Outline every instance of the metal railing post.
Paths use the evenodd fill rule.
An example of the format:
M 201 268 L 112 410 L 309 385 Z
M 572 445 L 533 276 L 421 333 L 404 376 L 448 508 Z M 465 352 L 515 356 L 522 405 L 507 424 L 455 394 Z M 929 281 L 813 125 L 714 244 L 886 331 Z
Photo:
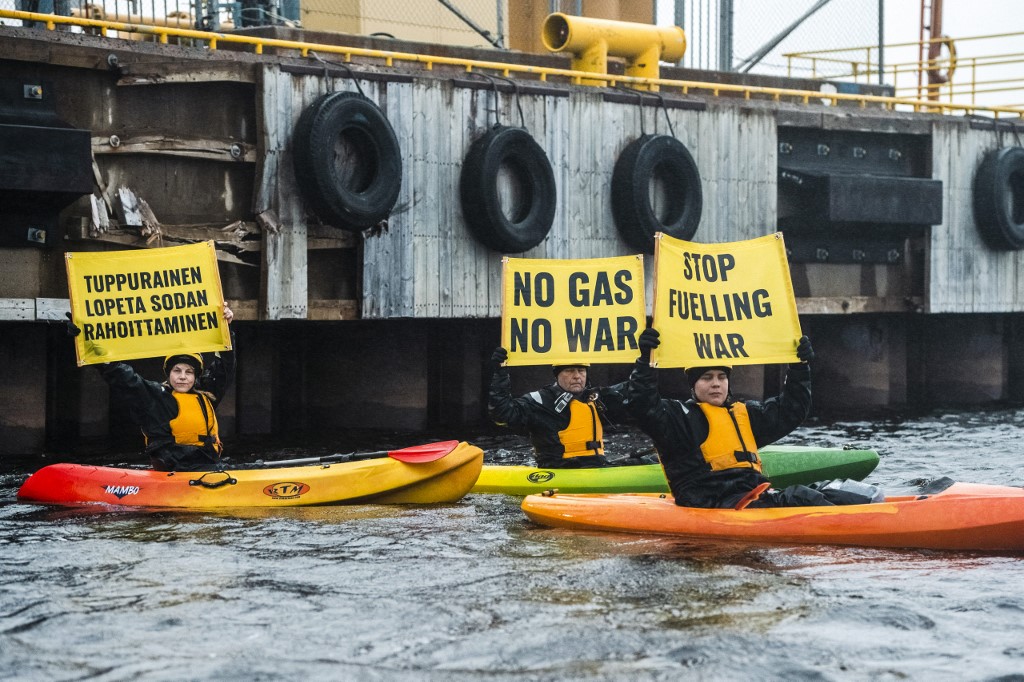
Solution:
M 878 62 L 878 85 L 884 85 L 884 72 L 885 68 L 884 55 L 884 0 L 878 0 L 878 49 L 879 53 Z
M 503 0 L 496 0 L 496 21 L 497 25 L 496 29 L 497 35 L 497 46 L 501 48 L 505 48 L 504 33 L 504 10 Z
M 718 69 L 722 71 L 730 71 L 732 67 L 733 45 L 733 25 L 734 17 L 732 0 L 720 0 L 719 27 L 719 44 Z

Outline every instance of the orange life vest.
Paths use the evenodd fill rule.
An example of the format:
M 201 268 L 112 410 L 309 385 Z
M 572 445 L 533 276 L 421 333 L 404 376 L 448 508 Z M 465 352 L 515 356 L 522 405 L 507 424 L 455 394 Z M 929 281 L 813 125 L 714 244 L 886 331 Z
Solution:
M 713 471 L 735 468 L 752 468 L 761 472 L 761 462 L 758 456 L 755 439 L 752 432 L 746 405 L 740 401 L 729 406 L 716 406 L 706 403 L 697 403 L 707 418 L 709 428 L 708 437 L 700 446 L 703 457 Z
M 223 450 L 219 439 L 217 418 L 212 403 L 205 393 L 186 393 L 172 392 L 178 404 L 178 415 L 168 423 L 177 444 L 198 446 L 209 445 L 219 453 Z
M 570 418 L 568 426 L 563 430 L 558 432 L 558 437 L 564 449 L 563 458 L 603 455 L 603 427 L 595 406 L 593 402 L 584 402 L 574 399 L 569 402 Z

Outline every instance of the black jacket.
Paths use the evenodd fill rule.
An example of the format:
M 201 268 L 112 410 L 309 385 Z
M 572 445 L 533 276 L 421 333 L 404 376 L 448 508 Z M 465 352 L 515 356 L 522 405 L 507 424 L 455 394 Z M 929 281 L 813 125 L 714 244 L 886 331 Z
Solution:
M 639 359 L 627 383 L 628 406 L 639 426 L 653 441 L 659 453 L 672 492 L 678 505 L 693 507 L 721 507 L 741 496 L 768 479 L 752 468 L 734 468 L 712 472 L 701 452 L 701 444 L 707 439 L 709 427 L 706 417 L 694 399 L 684 401 L 661 398 L 657 386 L 657 371 Z M 777 441 L 797 428 L 809 414 L 811 403 L 811 386 L 810 367 L 804 363 L 789 366 L 782 394 L 765 401 L 742 401 L 748 411 L 751 428 L 758 448 Z
M 198 460 L 191 459 L 190 455 L 201 455 L 188 451 L 200 449 L 193 446 L 177 445 L 169 423 L 178 416 L 178 404 L 173 395 L 173 390 L 168 384 L 145 379 L 130 365 L 119 362 L 99 365 L 100 372 L 111 388 L 111 398 L 127 406 L 129 416 L 141 429 L 147 439 L 146 452 L 151 456 L 155 468 L 163 470 L 195 466 L 204 459 L 216 460 L 207 453 Z M 198 382 L 198 389 L 208 394 L 215 407 L 233 383 L 235 365 L 234 352 L 226 352 L 218 355 L 210 354 L 203 355 L 205 369 Z
M 570 411 L 564 403 L 559 409 L 559 401 L 566 393 L 555 383 L 515 399 L 511 394 L 511 379 L 507 368 L 499 367 L 492 375 L 489 393 L 489 415 L 494 422 L 500 425 L 527 429 L 533 446 L 538 466 L 551 468 L 570 466 L 575 467 L 602 466 L 608 463 L 603 456 L 588 456 L 563 459 L 564 448 L 557 434 L 568 427 L 570 420 Z M 609 420 L 627 416 L 623 407 L 625 383 L 609 387 L 588 388 L 572 399 L 594 403 L 604 428 L 609 428 Z

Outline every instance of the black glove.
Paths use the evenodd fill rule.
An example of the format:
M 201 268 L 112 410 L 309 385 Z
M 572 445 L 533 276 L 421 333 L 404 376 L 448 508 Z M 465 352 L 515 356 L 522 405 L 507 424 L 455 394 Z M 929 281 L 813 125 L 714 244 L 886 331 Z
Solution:
M 640 351 L 640 360 L 646 363 L 650 362 L 651 353 L 652 349 L 656 348 L 660 345 L 659 332 L 653 328 L 647 328 L 639 335 L 638 344 Z
M 81 329 L 73 322 L 71 313 L 65 313 L 65 317 L 67 318 L 67 322 L 65 324 L 66 331 L 68 335 L 73 337 L 77 336 L 81 333 Z
M 508 353 L 506 349 L 502 347 L 498 347 L 493 352 L 489 362 L 491 374 L 497 371 L 508 358 Z
M 799 341 L 796 353 L 799 360 L 804 363 L 808 363 L 816 358 L 815 354 L 812 348 L 810 340 L 807 336 L 802 336 Z

